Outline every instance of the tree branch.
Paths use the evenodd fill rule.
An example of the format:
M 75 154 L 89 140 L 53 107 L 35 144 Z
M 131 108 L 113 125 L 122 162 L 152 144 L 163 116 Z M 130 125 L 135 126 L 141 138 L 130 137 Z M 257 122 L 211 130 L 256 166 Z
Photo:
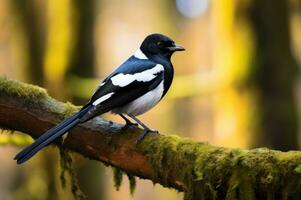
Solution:
M 288 152 L 275 151 L 264 148 L 249 150 L 234 149 L 219 147 L 174 136 L 154 135 L 149 135 L 136 147 L 135 140 L 141 132 L 139 128 L 123 129 L 123 126 L 100 118 L 96 118 L 71 130 L 64 142 L 64 146 L 88 158 L 100 161 L 120 168 L 132 175 L 151 180 L 156 183 L 185 192 L 185 199 L 193 199 L 197 197 L 201 199 L 240 199 L 244 198 L 251 199 L 272 199 L 278 197 L 285 199 L 298 199 L 301 195 L 301 152 L 294 151 Z M 60 121 L 79 109 L 69 103 L 62 103 L 48 96 L 44 89 L 16 81 L 0 78 L 0 126 L 8 129 L 21 131 L 30 135 L 35 138 L 39 136 Z

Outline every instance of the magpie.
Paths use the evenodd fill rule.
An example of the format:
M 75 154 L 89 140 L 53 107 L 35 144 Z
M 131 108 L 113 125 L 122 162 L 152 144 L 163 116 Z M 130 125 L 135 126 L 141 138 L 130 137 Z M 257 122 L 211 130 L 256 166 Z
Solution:
M 185 50 L 182 46 L 178 45 L 170 38 L 161 34 L 151 34 L 146 37 L 137 51 L 106 78 L 101 83 L 98 87 L 88 103 L 78 112 L 60 123 L 46 132 L 38 138 L 34 142 L 19 153 L 14 158 L 18 164 L 22 164 L 36 154 L 40 150 L 51 143 L 75 126 L 85 122 L 97 116 L 107 112 L 120 115 L 126 122 L 125 126 L 138 125 L 143 126 L 143 131 L 136 141 L 137 143 L 142 140 L 147 133 L 154 131 L 139 120 L 136 116 L 140 115 L 146 112 L 156 105 L 165 95 L 169 89 L 173 80 L 174 72 L 173 66 L 170 60 L 172 55 L 176 51 L 181 51 Z M 133 123 L 130 119 L 131 119 L 139 124 Z

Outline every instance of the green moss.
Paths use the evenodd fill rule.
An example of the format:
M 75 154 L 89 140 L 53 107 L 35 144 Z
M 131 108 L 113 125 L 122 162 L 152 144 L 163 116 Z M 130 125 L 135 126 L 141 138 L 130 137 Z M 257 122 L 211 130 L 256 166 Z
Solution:
M 123 177 L 123 171 L 116 167 L 112 167 L 113 173 L 114 186 L 117 191 L 119 191 L 120 187 L 122 183 Z
M 61 172 L 60 177 L 61 183 L 63 188 L 66 188 L 67 182 L 66 173 L 70 181 L 70 185 L 71 191 L 75 199 L 82 200 L 82 199 L 86 199 L 86 195 L 82 192 L 79 186 L 77 176 L 72 164 L 72 159 L 71 154 L 68 150 L 63 147 L 61 147 L 59 148 L 60 154 L 60 160 Z
M 117 167 L 112 166 L 114 182 L 114 186 L 117 191 L 119 191 L 121 185 L 123 180 L 123 175 L 126 174 L 128 178 L 129 182 L 129 184 L 130 194 L 133 195 L 135 190 L 136 185 L 136 181 L 135 176 L 134 176 L 130 174 L 125 172 L 119 168 Z
M 284 153 L 263 148 L 251 150 L 230 149 L 221 147 L 215 147 L 208 144 L 194 141 L 173 136 L 160 136 L 160 138 L 156 137 L 148 137 L 138 146 L 148 159 L 151 164 L 155 174 L 153 178 L 154 182 L 163 182 L 165 186 L 172 186 L 173 182 L 169 182 L 168 177 L 175 174 L 179 182 L 185 186 L 185 192 L 184 199 L 227 199 L 231 200 L 236 199 L 273 199 L 274 195 L 289 196 L 285 194 L 291 194 L 293 187 L 290 182 L 294 182 L 295 186 L 301 184 L 300 166 L 301 160 L 301 154 L 297 152 L 288 152 Z M 278 189 L 281 188 L 288 188 L 282 191 Z
M 298 172 L 296 173 L 301 174 L 301 164 L 299 165 L 295 168 L 295 172 Z
M 11 80 L 4 77 L 0 77 L 0 97 L 5 98 L 6 96 L 8 97 L 13 96 L 16 100 L 16 98 L 20 98 L 22 100 L 19 102 L 23 102 L 30 105 L 41 108 L 46 111 L 49 111 L 54 112 L 60 114 L 62 118 L 65 118 L 76 112 L 80 107 L 75 106 L 70 103 L 66 103 L 64 104 L 57 101 L 49 96 L 45 89 L 44 89 L 40 87 L 20 82 L 21 81 Z M 59 122 L 62 119 L 58 119 Z
M 0 77 L 0 92 L 1 96 L 4 95 L 11 95 L 15 97 L 19 97 L 25 100 L 26 101 L 32 102 L 33 100 L 36 101 L 40 101 L 44 100 L 49 97 L 45 89 L 35 86 L 20 82 L 21 81 L 11 80 L 10 80 L 4 77 Z
M 136 181 L 135 176 L 133 176 L 127 173 L 127 176 L 129 181 L 129 185 L 130 189 L 129 187 L 131 195 L 133 195 L 136 187 Z

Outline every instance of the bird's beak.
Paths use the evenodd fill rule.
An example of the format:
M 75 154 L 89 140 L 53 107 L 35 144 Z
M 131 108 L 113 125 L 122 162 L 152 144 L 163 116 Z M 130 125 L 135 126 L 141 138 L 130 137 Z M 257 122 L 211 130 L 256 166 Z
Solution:
M 185 48 L 183 46 L 176 44 L 174 46 L 170 47 L 167 48 L 171 51 L 185 51 Z

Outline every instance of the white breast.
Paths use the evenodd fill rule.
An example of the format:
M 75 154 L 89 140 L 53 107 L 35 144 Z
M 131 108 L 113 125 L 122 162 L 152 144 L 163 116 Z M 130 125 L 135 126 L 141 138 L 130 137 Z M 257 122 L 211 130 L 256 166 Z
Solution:
M 131 102 L 123 106 L 112 110 L 113 113 L 120 114 L 122 113 L 136 115 L 134 116 L 140 115 L 151 109 L 153 107 L 159 102 L 163 94 L 164 88 L 163 80 L 156 88 L 148 92 L 142 96 Z

